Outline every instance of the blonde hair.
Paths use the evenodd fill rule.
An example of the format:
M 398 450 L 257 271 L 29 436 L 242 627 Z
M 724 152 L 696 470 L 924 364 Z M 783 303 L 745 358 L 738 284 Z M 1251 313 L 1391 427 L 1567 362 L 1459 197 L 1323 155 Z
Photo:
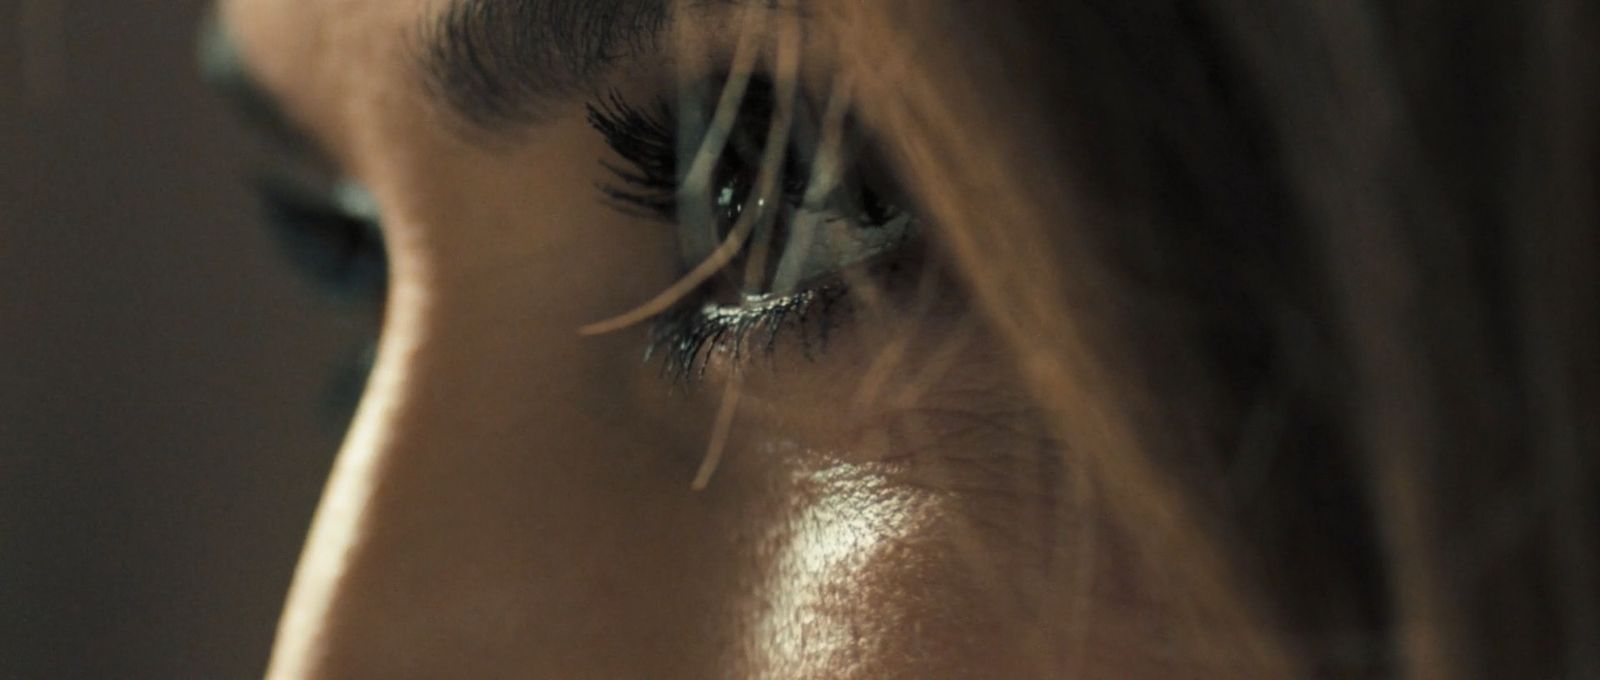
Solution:
M 1595 16 L 1576 4 L 1268 3 L 989 2 L 877 0 L 821 5 L 858 79 L 858 106 L 933 223 L 992 328 L 1010 345 L 1037 403 L 1093 487 L 1093 504 L 1141 539 L 1148 554 L 1183 557 L 1180 581 L 1210 618 L 1218 650 L 1259 675 L 1382 674 L 1420 678 L 1600 677 L 1600 604 L 1594 463 L 1600 407 L 1595 150 Z

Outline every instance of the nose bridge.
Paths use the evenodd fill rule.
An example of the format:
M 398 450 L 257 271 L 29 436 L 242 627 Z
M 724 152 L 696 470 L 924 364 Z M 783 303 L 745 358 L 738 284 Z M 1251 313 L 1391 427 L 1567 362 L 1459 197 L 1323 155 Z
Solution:
M 270 680 L 316 678 L 318 660 L 326 657 L 333 641 L 329 627 L 333 609 L 351 577 L 364 531 L 376 506 L 373 501 L 392 453 L 391 439 L 405 398 L 401 385 L 407 372 L 404 359 L 410 355 L 410 335 L 394 332 L 399 319 L 391 318 L 383 339 L 383 346 L 357 413 L 339 453 L 316 512 L 279 625 L 267 675 Z
M 324 626 L 330 620 L 329 613 L 348 573 L 349 558 L 360 534 L 366 497 L 370 495 L 372 468 L 377 458 L 376 451 L 353 451 L 347 446 L 319 506 L 310 536 L 297 567 L 289 597 L 279 624 L 268 673 L 269 678 L 298 679 L 312 677 L 315 660 L 324 654 L 327 641 Z
M 681 484 L 662 485 L 650 466 L 638 471 L 616 464 L 619 446 L 600 419 L 586 418 L 577 382 L 583 369 L 574 361 L 532 360 L 516 365 L 514 348 L 537 344 L 540 339 L 487 331 L 459 317 L 443 318 L 437 289 L 414 286 L 402 275 L 391 292 L 387 324 L 372 378 L 321 501 L 279 626 L 268 679 L 435 677 L 497 677 L 512 669 L 542 669 L 545 677 L 707 677 L 716 640 L 703 634 L 725 604 L 713 585 L 730 583 L 730 567 L 706 555 L 726 555 L 714 538 L 728 533 L 707 519 L 723 516 Z M 540 403 L 531 397 L 542 390 L 558 395 Z

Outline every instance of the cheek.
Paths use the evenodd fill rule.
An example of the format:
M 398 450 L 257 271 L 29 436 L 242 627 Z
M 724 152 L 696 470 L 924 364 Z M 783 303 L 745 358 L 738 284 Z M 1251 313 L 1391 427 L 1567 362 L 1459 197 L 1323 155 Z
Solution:
M 792 512 L 786 520 L 771 529 L 770 560 L 763 575 L 761 597 L 751 609 L 750 644 L 752 667 L 775 676 L 812 678 L 951 677 L 1026 677 L 1027 660 L 1018 654 L 1008 629 L 1020 622 L 995 595 L 952 540 L 949 501 L 927 492 L 904 490 L 885 477 L 844 466 L 804 477 L 791 491 Z
M 865 406 L 854 401 L 883 340 L 873 328 L 857 328 L 817 359 L 778 359 L 772 370 L 750 370 L 732 446 L 716 483 L 748 485 L 752 477 L 778 478 L 767 486 L 783 510 L 764 522 L 757 593 L 747 608 L 751 664 L 778 677 L 833 678 L 926 677 L 1035 677 L 1054 659 L 1037 626 L 1063 564 L 1055 555 L 1076 516 L 1061 490 L 1061 452 L 1040 435 L 1000 370 L 983 355 L 984 341 L 968 336 L 964 350 L 929 384 L 930 356 L 952 346 L 941 342 L 902 355 L 903 365 L 880 379 L 877 390 L 902 397 Z

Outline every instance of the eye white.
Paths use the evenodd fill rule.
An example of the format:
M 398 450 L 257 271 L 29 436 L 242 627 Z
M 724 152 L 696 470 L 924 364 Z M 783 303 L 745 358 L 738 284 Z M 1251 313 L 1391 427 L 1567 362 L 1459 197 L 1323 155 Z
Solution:
M 892 250 L 904 241 L 911 224 L 910 214 L 902 214 L 882 225 L 862 225 L 855 216 L 842 215 L 836 210 L 813 210 L 803 208 L 792 212 L 789 241 L 783 245 L 769 294 L 777 295 L 792 294 L 807 284 L 835 274 L 849 267 L 872 259 Z

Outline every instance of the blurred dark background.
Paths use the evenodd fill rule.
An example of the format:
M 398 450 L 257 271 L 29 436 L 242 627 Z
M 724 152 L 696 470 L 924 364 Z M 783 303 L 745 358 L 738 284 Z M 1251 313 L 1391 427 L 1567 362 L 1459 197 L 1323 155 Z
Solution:
M 329 375 L 364 331 L 341 319 L 341 309 L 295 278 L 257 217 L 256 203 L 243 179 L 262 149 L 196 79 L 193 40 L 205 3 L 189 0 L 154 2 L 0 1 L 0 678 L 247 678 L 263 672 L 277 614 L 339 435 L 340 417 L 326 408 Z

